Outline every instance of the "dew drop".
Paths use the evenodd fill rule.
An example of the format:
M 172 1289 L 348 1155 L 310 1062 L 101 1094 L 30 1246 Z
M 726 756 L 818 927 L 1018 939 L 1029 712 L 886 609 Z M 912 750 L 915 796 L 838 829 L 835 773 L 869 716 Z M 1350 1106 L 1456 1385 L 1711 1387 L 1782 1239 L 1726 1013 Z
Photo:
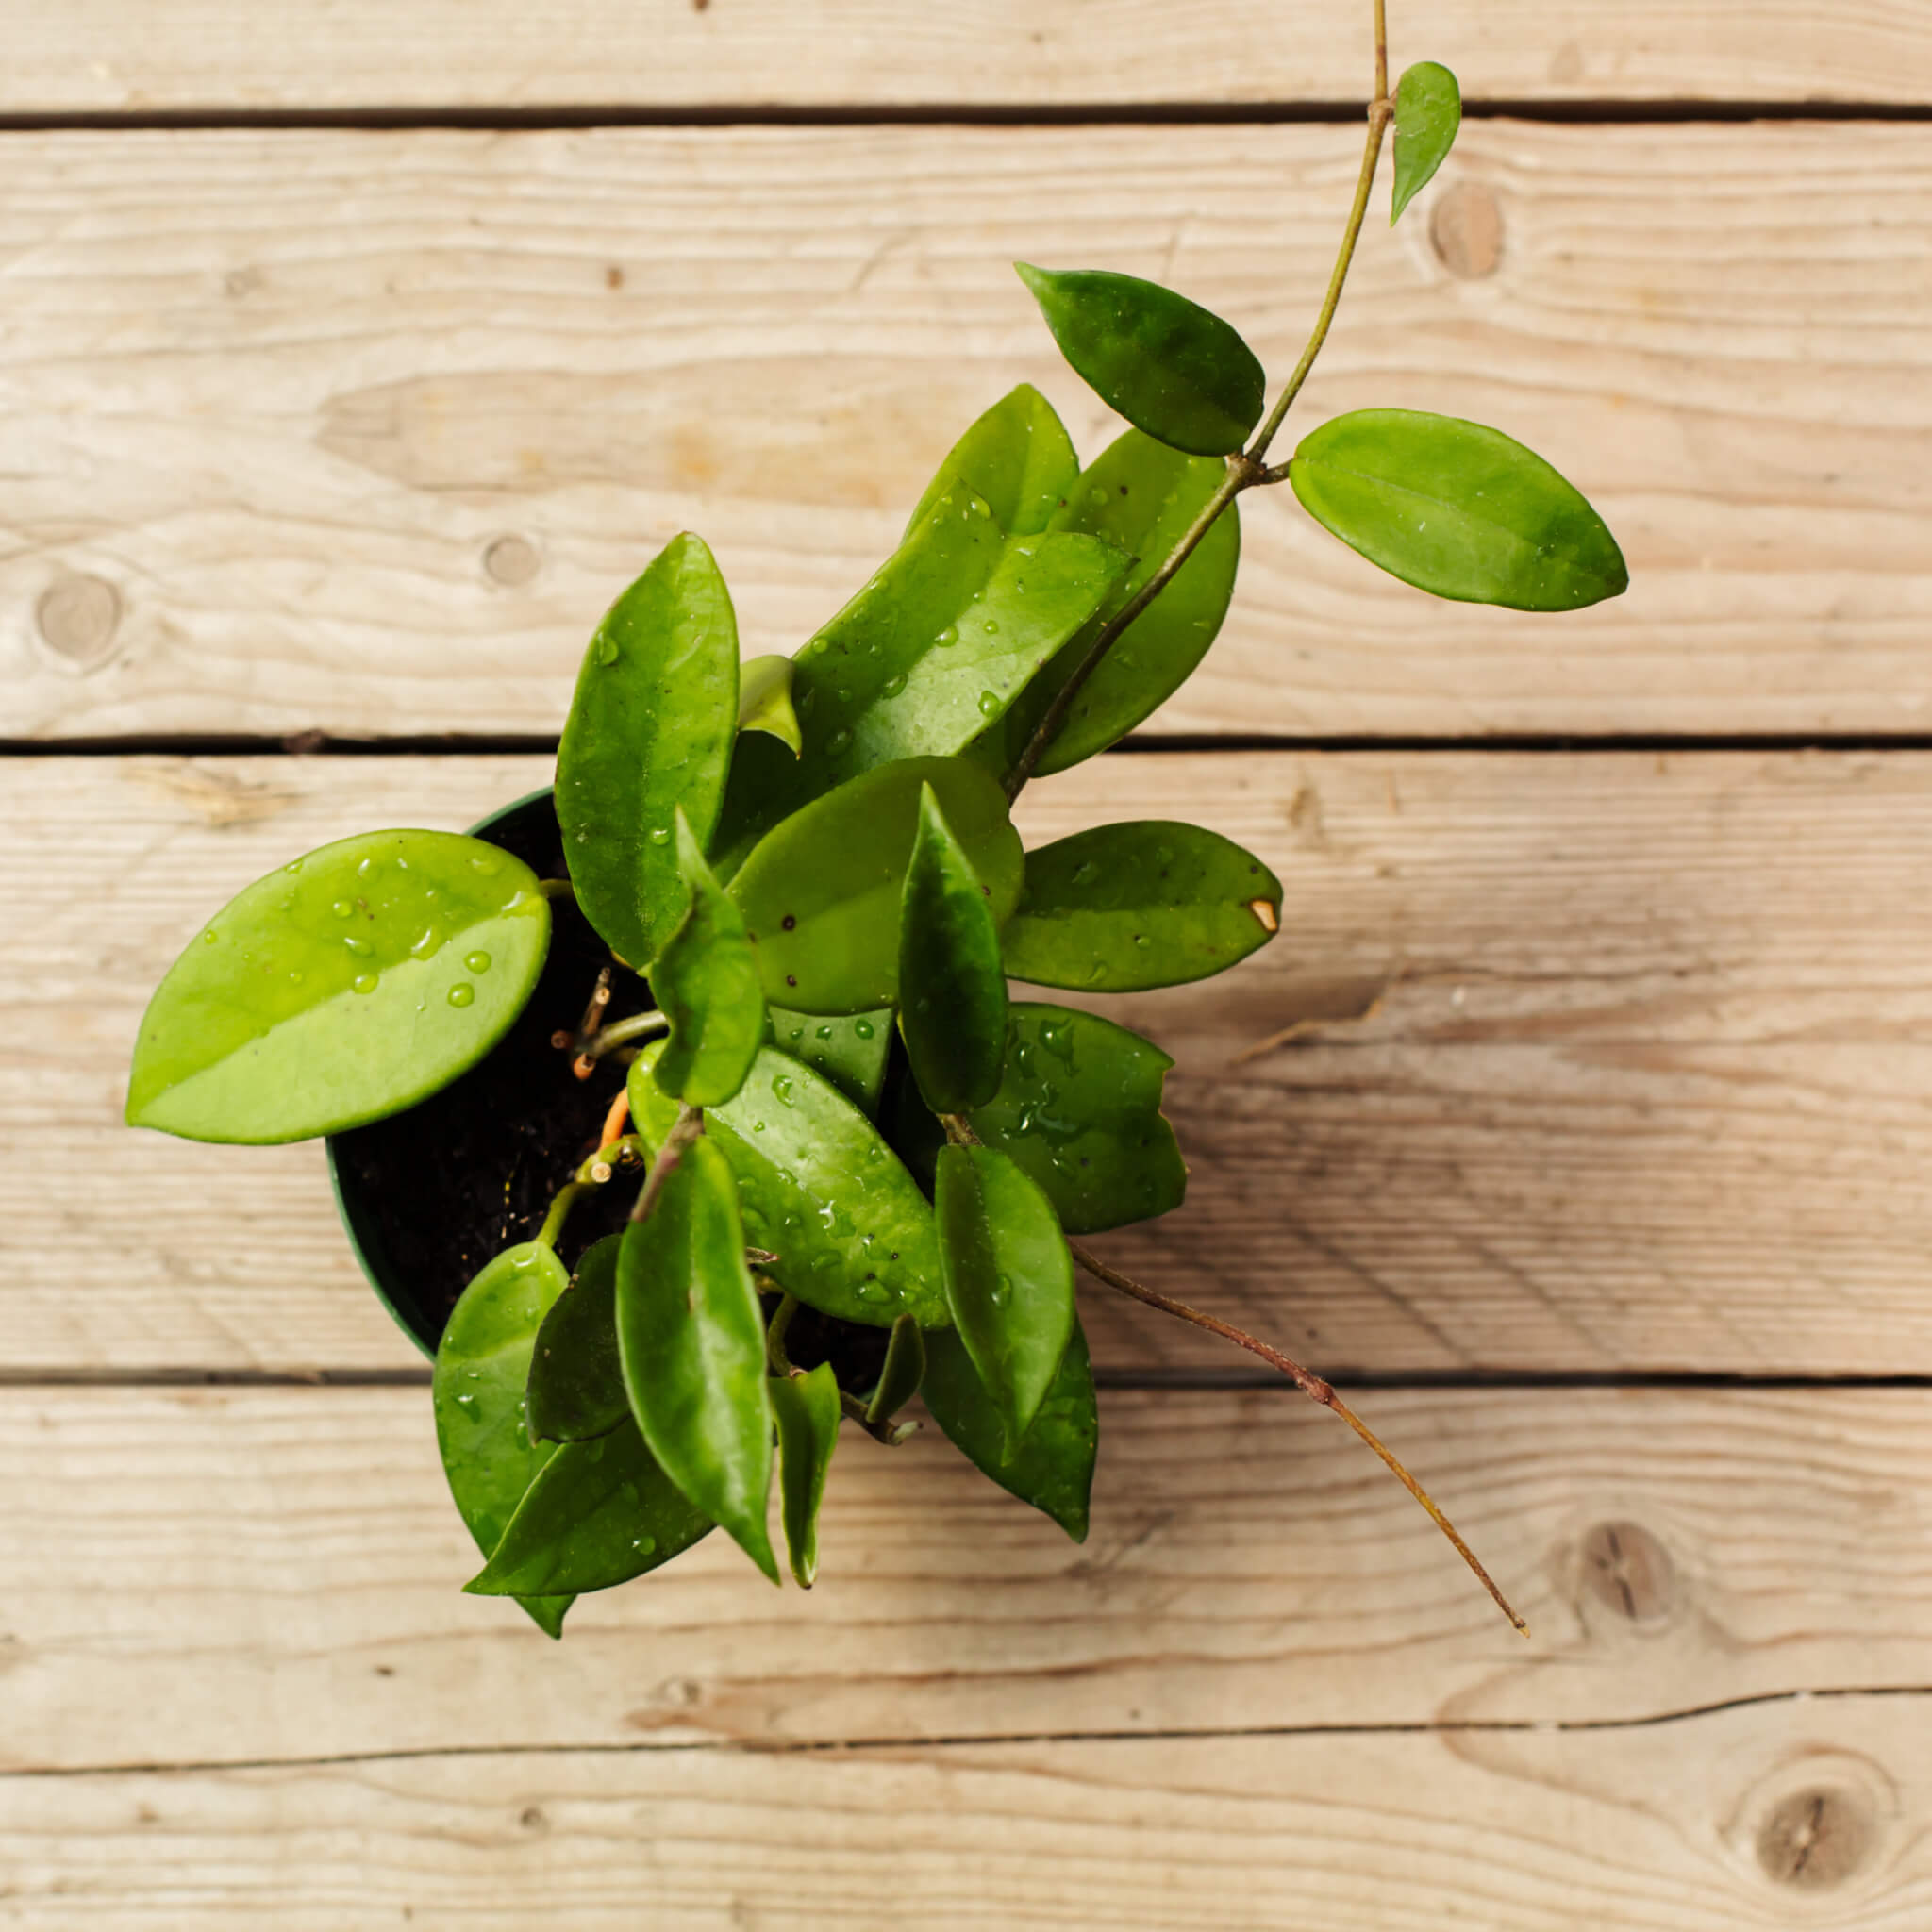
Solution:
M 648 832 L 648 840 L 653 846 L 661 847 L 668 845 L 671 841 L 672 834 L 668 828 L 655 827 Z
M 597 650 L 597 661 L 605 667 L 612 666 L 619 662 L 621 654 L 619 646 L 613 638 L 607 634 L 599 639 Z
M 358 877 L 366 878 L 370 876 L 374 870 L 374 860 L 366 858 L 358 862 L 357 872 Z
M 348 900 L 339 900 L 333 903 L 331 909 L 335 916 L 341 919 L 346 919 L 353 916 L 354 908 Z
M 874 1281 L 869 1280 L 857 1285 L 855 1291 L 858 1299 L 871 1304 L 882 1303 L 890 1299 L 890 1291 L 883 1286 Z
M 947 625 L 937 634 L 934 641 L 937 646 L 942 648 L 950 647 L 957 642 L 958 634 L 956 625 Z
M 851 745 L 852 734 L 848 729 L 841 728 L 833 733 L 826 743 L 826 751 L 828 756 L 836 757 L 841 755 Z
M 796 1105 L 792 1097 L 792 1081 L 788 1075 L 780 1074 L 774 1077 L 772 1084 L 774 1096 L 783 1104 L 789 1107 Z
M 352 981 L 352 991 L 358 994 L 364 995 L 373 993 L 376 989 L 378 982 L 378 976 L 372 973 L 365 973 L 357 975 Z
M 284 865 L 283 870 L 286 874 L 292 875 L 298 874 L 303 870 L 304 860 L 299 858 Z
M 991 1293 L 991 1299 L 995 1307 L 1005 1307 L 1010 1299 L 1012 1289 L 1012 1282 L 1010 1276 L 1002 1273 L 997 1277 Z
M 998 714 L 1001 708 L 1000 700 L 996 693 L 989 690 L 981 692 L 978 699 L 978 709 L 983 716 L 991 718 Z
M 1150 939 L 1145 934 L 1135 934 L 1133 938 L 1133 943 L 1138 947 L 1145 948 L 1151 944 Z
M 218 935 L 215 929 L 209 928 L 203 933 L 203 942 L 207 944 L 212 944 L 217 942 Z
M 829 1024 L 824 1024 L 815 1029 L 815 1037 L 822 1041 L 830 1041 L 834 1036 L 834 1028 Z M 803 1029 L 799 1029 L 793 1037 L 798 1038 Z
M 648 1555 L 655 1552 L 657 1545 L 656 1539 L 647 1535 L 633 1540 L 632 1547 L 635 1552 L 641 1555 Z
M 495 856 L 484 854 L 474 856 L 471 860 L 471 864 L 474 869 L 486 875 L 494 874 L 500 868 L 500 859 Z
M 891 676 L 882 687 L 883 696 L 895 697 L 905 691 L 908 680 L 905 674 L 901 673 Z
M 358 957 L 367 957 L 373 952 L 371 941 L 355 935 L 351 935 L 344 939 L 345 947 L 352 954 Z
M 441 941 L 441 935 L 439 929 L 433 924 L 426 927 L 411 944 L 409 949 L 411 956 L 420 958 L 425 958 L 437 950 Z
M 475 991 L 472 985 L 465 981 L 459 981 L 450 987 L 447 996 L 448 1004 L 455 1008 L 466 1008 L 473 1004 L 475 997 Z
M 491 955 L 487 951 L 477 950 L 465 955 L 464 964 L 467 970 L 475 974 L 480 974 L 487 972 L 492 963 Z
M 862 1040 L 871 1040 L 874 1035 L 874 1024 L 868 1020 L 860 1019 L 855 1022 L 854 1030 L 856 1037 Z
M 994 635 L 998 634 L 1000 627 L 996 620 L 989 619 L 984 622 L 983 628 L 985 633 L 989 635 Z
M 753 1126 L 755 1132 L 763 1133 L 766 1129 L 766 1124 L 762 1120 L 754 1122 Z

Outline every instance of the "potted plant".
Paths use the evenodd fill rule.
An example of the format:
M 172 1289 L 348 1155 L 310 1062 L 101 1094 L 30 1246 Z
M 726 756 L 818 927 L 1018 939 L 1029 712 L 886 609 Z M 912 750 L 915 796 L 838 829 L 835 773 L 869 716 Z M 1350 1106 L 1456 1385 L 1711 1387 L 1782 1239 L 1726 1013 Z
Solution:
M 1099 1429 L 1074 1297 L 1077 1272 L 1248 1347 L 1345 1418 L 1409 1487 L 1504 1606 L 1454 1528 L 1326 1383 L 1275 1350 L 1118 1273 L 1079 1239 L 1177 1206 L 1186 1174 L 1159 1101 L 1167 1056 L 1100 1014 L 1051 999 L 1172 985 L 1226 971 L 1279 932 L 1282 887 L 1258 860 L 1208 829 L 1159 821 L 1101 826 L 1026 853 L 1009 817 L 1024 785 L 1104 750 L 1153 712 L 1200 663 L 1228 608 L 1239 558 L 1238 499 L 1281 483 L 1331 532 L 1382 568 L 1435 595 L 1539 610 L 1579 608 L 1625 589 L 1619 547 L 1581 494 L 1519 442 L 1460 419 L 1374 408 L 1325 422 L 1274 460 L 1275 438 L 1325 341 L 1392 123 L 1395 218 L 1443 160 L 1461 116 L 1456 80 L 1439 65 L 1411 66 L 1391 95 L 1378 0 L 1375 85 L 1358 188 L 1314 333 L 1270 409 L 1261 364 L 1231 325 L 1167 288 L 1111 273 L 1018 268 L 1067 359 L 1128 426 L 1084 469 L 1049 405 L 1024 386 L 989 408 L 950 451 L 879 573 L 793 657 L 741 661 L 730 597 L 706 544 L 679 535 L 616 602 L 591 639 L 559 744 L 555 790 L 509 808 L 471 833 L 375 831 L 301 857 L 240 893 L 187 947 L 148 1007 L 131 1071 L 129 1122 L 207 1141 L 267 1142 L 325 1135 L 346 1226 L 373 1283 L 434 1363 L 435 1419 L 453 1494 L 486 1559 L 470 1591 L 514 1597 L 554 1636 L 574 1596 L 640 1576 L 720 1525 L 775 1583 L 767 1506 L 774 1479 L 791 1574 L 811 1584 L 816 1510 L 842 1424 L 891 1446 L 912 1396 L 989 1476 L 1082 1539 Z

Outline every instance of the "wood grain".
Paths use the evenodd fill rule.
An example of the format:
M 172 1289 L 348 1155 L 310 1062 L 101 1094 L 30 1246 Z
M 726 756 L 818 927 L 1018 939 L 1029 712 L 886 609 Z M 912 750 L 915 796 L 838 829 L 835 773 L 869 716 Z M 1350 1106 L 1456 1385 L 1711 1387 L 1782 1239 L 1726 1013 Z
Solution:
M 481 1562 L 447 1499 L 425 1389 L 226 1389 L 0 1391 L 0 1437 L 14 1499 L 0 1523 L 8 1594 L 0 1624 L 0 1769 L 10 1772 L 275 1761 L 436 1751 L 728 1743 L 758 1746 L 1279 1728 L 1634 1723 L 1743 1698 L 1931 1683 L 1932 1399 L 1924 1391 L 1379 1391 L 1361 1398 L 1513 1594 L 1534 1635 L 1516 1637 L 1411 1501 L 1339 1423 L 1284 1391 L 1107 1391 L 1092 1535 L 1084 1548 L 988 1483 L 928 1427 L 896 1454 L 845 1433 L 822 1517 L 820 1586 L 774 1592 L 720 1536 L 636 1585 L 580 1601 L 555 1646 L 507 1603 L 460 1593 Z
M 132 0 L 72 0 L 51 12 L 10 0 L 0 11 L 10 51 L 0 105 L 10 112 L 470 107 L 495 111 L 598 104 L 655 108 L 1121 104 L 1140 102 L 1305 102 L 1363 99 L 1370 78 L 1368 7 L 1327 0 L 1111 0 L 1105 11 L 972 0 L 941 8 L 892 6 L 891 0 L 414 0 L 401 8 L 362 0 L 270 17 L 231 0 L 152 8 Z M 1429 56 L 1451 64 L 1473 97 L 1564 100 L 1742 99 L 1923 101 L 1932 96 L 1932 24 L 1912 0 L 1876 0 L 1827 13 L 1786 0 L 1707 0 L 1695 8 L 1607 0 L 1452 0 L 1391 8 L 1396 63 Z
M 1497 1368 L 1895 1374 L 1932 1371 L 1931 908 L 1921 887 L 1932 827 L 1932 758 L 1923 754 L 1511 754 L 1117 755 L 1026 791 L 1022 826 L 1035 843 L 1108 818 L 1194 818 L 1247 844 L 1285 879 L 1285 935 L 1230 976 L 1108 1007 L 1178 1056 L 1168 1096 L 1192 1172 L 1191 1202 L 1168 1221 L 1103 1241 L 1119 1262 L 1336 1370 Z M 0 1306 L 15 1371 L 378 1368 L 414 1360 L 353 1270 L 337 1227 L 317 1148 L 216 1149 L 123 1128 L 125 1065 L 144 1001 L 175 953 L 225 898 L 295 852 L 383 823 L 459 827 L 547 779 L 541 758 L 19 758 L 0 763 L 0 810 L 12 827 L 0 1036 Z M 1111 1369 L 1229 1363 L 1220 1345 L 1112 1297 L 1090 1300 L 1096 1357 Z
M 1343 1932 L 1429 1932 L 1449 1923 L 1502 1932 L 1918 1932 L 1932 1912 L 1932 1702 L 1920 1695 L 1751 1707 L 1635 1730 L 1290 1735 L 925 1747 L 804 1755 L 719 1751 L 469 1755 L 267 1769 L 8 1779 L 0 1818 L 0 1923 L 46 1927 L 367 1926 L 632 1928 L 1037 1927 L 1178 1932 L 1311 1924 Z
M 586 638 L 610 598 L 676 528 L 703 529 L 730 578 L 748 651 L 791 650 L 867 577 L 958 429 L 1016 380 L 1041 383 L 1091 454 L 1113 432 L 1055 352 L 1009 261 L 1090 262 L 1170 278 L 1238 323 L 1278 373 L 1301 346 L 1357 162 L 1350 127 L 645 128 L 540 134 L 275 132 L 14 135 L 0 200 L 8 448 L 0 491 L 0 735 L 552 733 Z M 1932 214 L 1932 160 L 1919 128 L 1883 125 L 1562 126 L 1471 123 L 1447 170 L 1397 230 L 1372 222 L 1341 321 L 1304 403 L 1307 421 L 1375 402 L 1488 419 L 1542 450 L 1596 500 L 1629 551 L 1635 588 L 1619 602 L 1560 619 L 1440 605 L 1383 576 L 1309 523 L 1283 492 L 1249 502 L 1237 608 L 1200 675 L 1154 722 L 1161 730 L 1301 735 L 1924 730 L 1932 693 L 1925 433 L 1932 421 L 1924 228 Z

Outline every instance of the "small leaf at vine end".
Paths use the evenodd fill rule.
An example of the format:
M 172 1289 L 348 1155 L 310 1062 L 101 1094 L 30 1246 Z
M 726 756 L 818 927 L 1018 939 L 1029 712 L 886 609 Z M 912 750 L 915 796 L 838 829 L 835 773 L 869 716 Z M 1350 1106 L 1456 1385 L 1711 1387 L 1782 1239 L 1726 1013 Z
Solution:
M 630 1412 L 619 1364 L 615 1325 L 616 1270 L 622 1237 L 612 1233 L 594 1243 L 582 1257 L 567 1289 L 554 1301 L 538 1330 L 528 1375 L 527 1422 L 530 1437 L 549 1443 L 591 1440 L 609 1433 Z
M 632 1222 L 624 1232 L 618 1270 L 617 1324 L 621 1361 L 631 1407 L 648 1448 L 692 1506 L 725 1528 L 774 1584 L 780 1579 L 765 1523 L 773 1463 L 773 1413 L 767 1383 L 764 1318 L 745 1257 L 735 1180 L 724 1156 L 707 1138 L 690 1144 L 668 1174 L 648 1219 Z
M 921 786 L 918 829 L 902 889 L 899 942 L 900 1027 L 915 1079 L 928 1105 L 937 1112 L 958 1112 L 990 1100 L 1000 1086 L 1007 1031 L 1008 999 L 994 908 L 963 846 L 954 835 L 930 784 Z
M 1434 175 L 1452 148 L 1462 118 L 1462 103 L 1455 74 L 1438 62 L 1424 61 L 1410 66 L 1399 79 L 1394 101 L 1394 164 L 1391 224 L 1392 227 L 1414 197 Z
M 680 807 L 673 811 L 679 870 L 691 896 L 687 914 L 650 970 L 650 985 L 659 1007 L 672 1022 L 669 1041 L 654 1066 L 662 1090 L 694 1107 L 722 1105 L 740 1090 L 765 1038 L 766 1013 L 758 963 L 737 904 L 719 885 L 705 861 L 700 845 Z
M 1259 420 L 1265 401 L 1265 375 L 1258 358 L 1229 323 L 1174 291 L 1141 278 L 1104 271 L 1047 271 L 1018 262 L 1015 269 L 1033 294 L 1067 361 L 1106 402 L 1134 425 L 1170 447 L 1197 456 L 1224 456 L 1239 450 Z
M 740 672 L 739 730 L 763 732 L 786 745 L 796 758 L 802 750 L 802 735 L 792 702 L 794 660 L 784 655 L 768 655 L 742 661 Z
M 822 1363 L 806 1374 L 773 1378 L 769 1391 L 776 1424 L 780 1464 L 781 1511 L 791 1574 L 802 1588 L 812 1588 L 817 1567 L 817 1519 L 842 1415 L 840 1391 L 830 1363 Z
M 916 1320 L 910 1313 L 901 1315 L 893 1324 L 882 1370 L 865 1410 L 865 1423 L 875 1425 L 888 1421 L 918 1392 L 925 1374 L 926 1355 L 924 1337 Z
M 1006 1425 L 1008 1457 L 1018 1447 L 1054 1379 L 1074 1326 L 1074 1288 L 1072 1258 L 1052 1205 L 1043 1191 L 1008 1157 L 990 1147 L 948 1145 L 938 1156 L 935 1199 L 943 1284 L 958 1332 Z

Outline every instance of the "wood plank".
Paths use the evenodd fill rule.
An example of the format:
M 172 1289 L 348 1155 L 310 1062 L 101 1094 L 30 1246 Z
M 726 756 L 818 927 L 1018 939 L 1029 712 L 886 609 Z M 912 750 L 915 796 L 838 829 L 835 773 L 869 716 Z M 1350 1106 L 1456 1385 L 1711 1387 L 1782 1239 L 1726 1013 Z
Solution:
M 868 576 L 958 428 L 1016 380 L 1041 383 L 1091 454 L 1110 435 L 1104 412 L 1059 362 L 1009 260 L 1090 261 L 1172 279 L 1238 322 L 1278 373 L 1299 350 L 1357 163 L 1352 128 L 1251 127 L 609 129 L 564 134 L 256 132 L 14 136 L 0 207 L 8 323 L 0 361 L 10 435 L 0 496 L 0 737 L 182 733 L 548 733 L 558 727 L 584 638 L 613 594 L 676 528 L 702 528 L 732 581 L 748 651 L 791 650 Z M 1347 308 L 1305 404 L 1308 421 L 1374 402 L 1469 413 L 1523 436 L 1587 487 L 1628 547 L 1636 587 L 1620 602 L 1561 619 L 1440 605 L 1381 575 L 1311 525 L 1285 494 L 1248 506 L 1243 582 L 1225 635 L 1158 728 L 1293 735 L 1924 730 L 1932 691 L 1925 431 L 1932 424 L 1923 234 L 1932 214 L 1932 158 L 1918 127 L 1857 125 L 1566 127 L 1472 123 L 1429 204 L 1393 231 L 1372 223 Z
M 1021 819 L 1036 843 L 1108 818 L 1194 817 L 1248 844 L 1286 880 L 1287 934 L 1230 976 L 1112 1006 L 1178 1056 L 1169 1102 L 1192 1169 L 1192 1200 L 1168 1221 L 1104 1241 L 1122 1263 L 1336 1369 L 1648 1369 L 1885 1374 L 1932 1371 L 1932 913 L 1921 886 L 1932 828 L 1932 758 L 1925 756 L 1362 754 L 1112 756 L 1026 791 Z M 124 1130 L 125 1060 L 149 991 L 201 922 L 241 885 L 324 841 L 383 823 L 460 826 L 548 777 L 544 758 L 444 757 L 125 760 L 48 758 L 0 761 L 0 808 L 15 830 L 8 930 L 0 941 L 0 1259 L 9 1365 L 20 1371 L 379 1367 L 413 1360 L 353 1270 L 336 1225 L 317 1148 L 223 1150 Z M 1097 1358 L 1113 1368 L 1228 1362 L 1221 1346 L 1111 1297 L 1091 1303 Z
M 1931 1682 L 1932 1398 L 1924 1391 L 1378 1391 L 1362 1404 L 1423 1473 L 1532 1624 L 1530 1642 L 1513 1634 L 1415 1506 L 1339 1423 L 1285 1391 L 1108 1391 L 1091 1539 L 1084 1548 L 991 1486 L 928 1428 L 894 1455 L 849 1431 L 831 1475 L 816 1591 L 774 1592 L 721 1536 L 637 1585 L 582 1600 L 555 1647 L 507 1604 L 459 1592 L 479 1561 L 447 1499 L 421 1388 L 0 1391 L 0 1433 L 14 1498 L 0 1526 L 9 1587 L 0 1632 L 0 1768 L 11 1773 L 523 1748 L 811 1744 L 1296 1727 L 1638 1723 L 1732 1700 Z
M 1368 8 L 1294 0 L 1112 0 L 1102 24 L 1088 12 L 988 0 L 912 9 L 883 0 L 553 0 L 516 8 L 502 0 L 412 0 L 405 8 L 355 0 L 274 21 L 231 0 L 153 8 L 125 0 L 71 0 L 49 14 L 14 2 L 3 11 L 11 54 L 0 96 L 4 111 L 143 112 L 215 108 L 474 108 L 485 110 L 600 104 L 670 110 L 728 107 L 1061 106 L 1142 102 L 1304 102 L 1362 99 L 1370 81 Z M 1787 0 L 1708 0 L 1695 8 L 1607 0 L 1453 0 L 1391 9 L 1395 59 L 1441 58 L 1475 99 L 1911 101 L 1932 99 L 1932 21 L 1913 0 L 1875 0 L 1827 15 Z
M 1514 1932 L 1767 1932 L 1798 1924 L 1839 1932 L 1920 1932 L 1932 1911 L 1932 1700 L 1921 1696 L 1752 1707 L 1632 1731 L 1440 1732 L 1076 1741 L 798 1755 L 715 1751 L 473 1755 L 270 1769 L 8 1779 L 0 1816 L 0 1922 L 35 1926 L 337 1928 L 407 1922 L 419 1928 L 633 1928 L 1094 1927 L 1166 1932 L 1310 1924 L 1342 1932 L 1427 1932 L 1448 1923 Z

